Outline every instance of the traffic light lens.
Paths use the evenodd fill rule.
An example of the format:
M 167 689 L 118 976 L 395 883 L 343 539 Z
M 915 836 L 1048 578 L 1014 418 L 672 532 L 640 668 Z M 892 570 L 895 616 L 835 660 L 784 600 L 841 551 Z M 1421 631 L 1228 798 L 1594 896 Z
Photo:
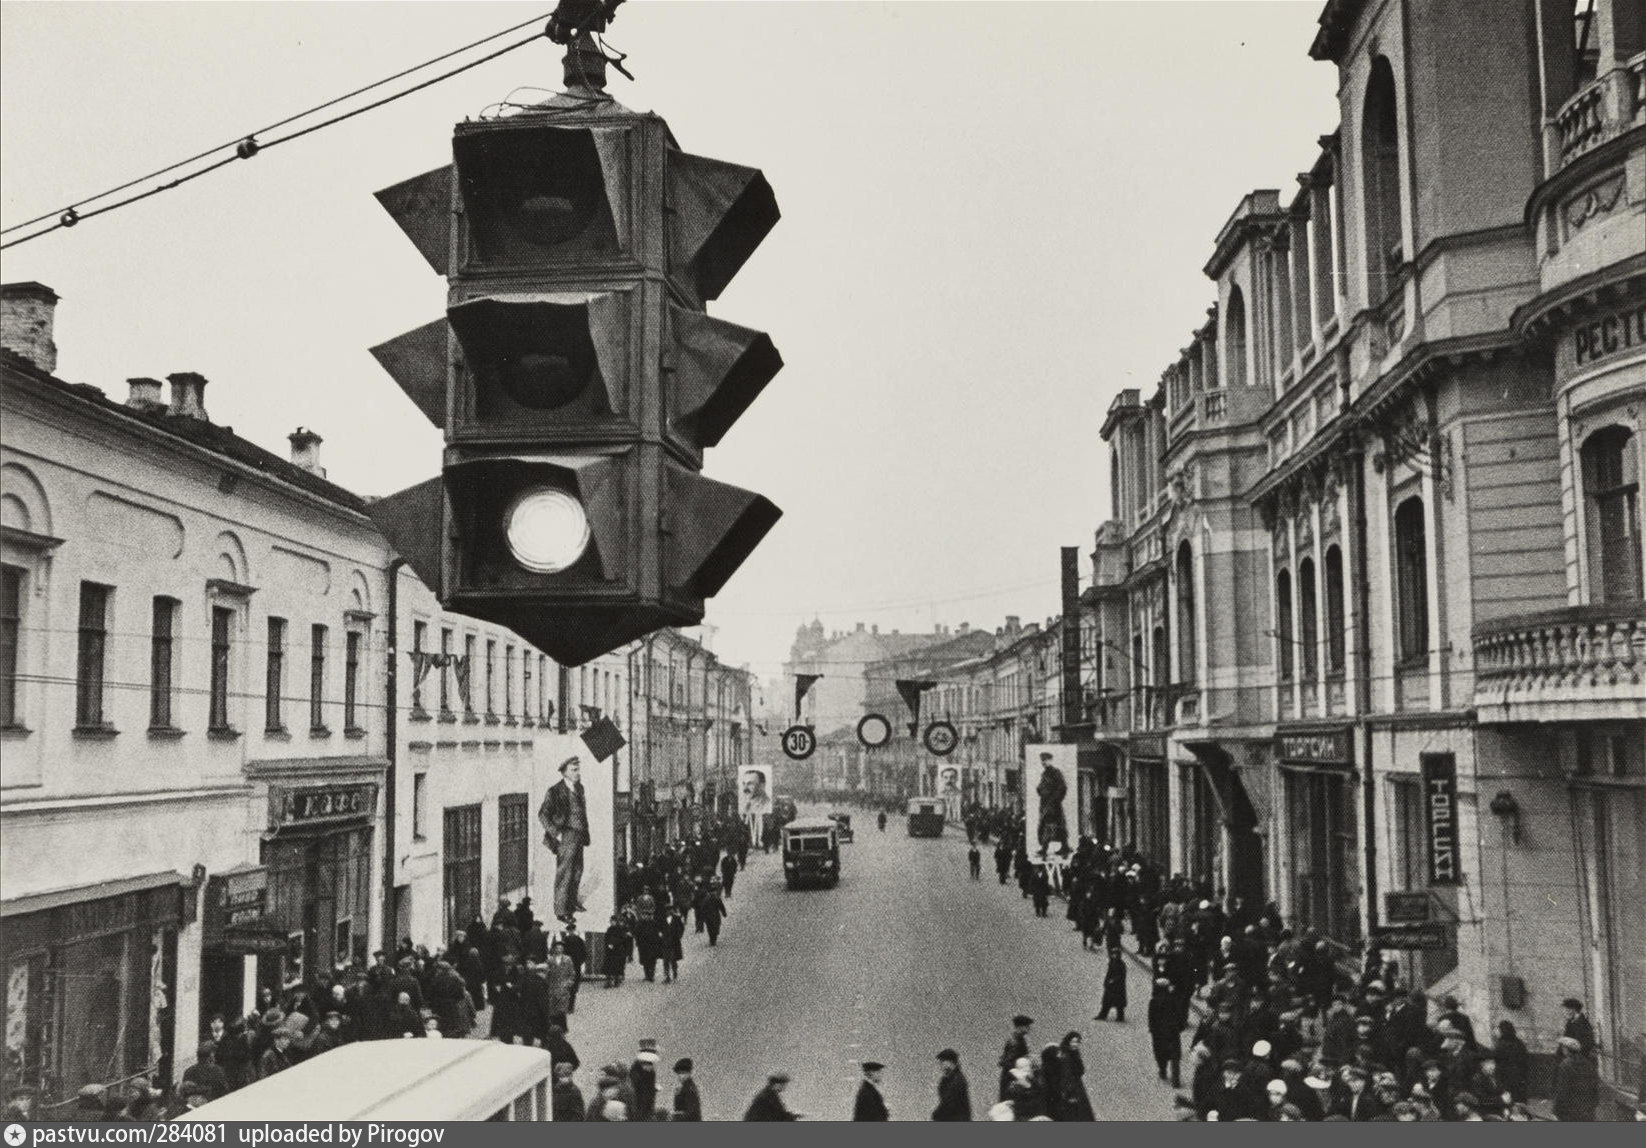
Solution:
M 512 555 L 519 564 L 534 573 L 551 574 L 566 570 L 582 556 L 590 540 L 589 523 L 583 507 L 576 498 L 561 490 L 540 487 L 527 491 L 514 501 L 506 516 L 506 538 Z
M 504 358 L 500 364 L 500 381 L 508 395 L 519 405 L 535 410 L 552 410 L 569 404 L 582 393 L 592 372 L 592 363 L 586 360 L 591 356 L 528 351 Z
M 592 193 L 583 188 L 580 199 L 569 195 L 542 194 L 526 196 L 517 208 L 518 234 L 524 241 L 546 248 L 556 247 L 581 234 L 588 226 L 594 214 L 600 189 L 597 184 Z

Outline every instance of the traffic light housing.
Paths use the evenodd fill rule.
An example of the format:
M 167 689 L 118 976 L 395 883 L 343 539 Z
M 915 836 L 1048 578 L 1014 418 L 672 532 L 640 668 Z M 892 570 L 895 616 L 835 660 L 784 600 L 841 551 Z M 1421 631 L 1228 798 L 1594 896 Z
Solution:
M 769 337 L 705 313 L 778 219 L 776 202 L 761 172 L 681 152 L 663 121 L 584 91 L 505 119 L 456 125 L 452 164 L 387 188 L 376 196 L 449 287 L 446 316 L 373 349 L 374 356 L 446 437 L 442 476 L 371 504 L 370 513 L 408 563 L 449 607 L 508 626 L 564 664 L 575 666 L 665 625 L 691 625 L 781 515 L 765 497 L 702 476 L 703 451 L 717 444 L 783 364 Z

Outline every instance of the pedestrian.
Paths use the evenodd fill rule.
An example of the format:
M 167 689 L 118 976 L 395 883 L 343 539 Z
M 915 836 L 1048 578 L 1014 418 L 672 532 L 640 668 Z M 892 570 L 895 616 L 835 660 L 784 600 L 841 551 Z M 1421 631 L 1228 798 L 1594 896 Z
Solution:
M 744 1116 L 743 1121 L 781 1122 L 798 1120 L 801 1115 L 788 1109 L 782 1099 L 782 1093 L 790 1081 L 789 1075 L 782 1072 L 774 1072 L 768 1076 L 766 1085 L 755 1095 Z
M 1528 1095 L 1527 1086 L 1529 1075 L 1529 1049 L 1519 1037 L 1513 1022 L 1505 1020 L 1499 1022 L 1497 1039 L 1493 1048 L 1493 1056 L 1497 1063 L 1498 1077 L 1515 1104 L 1525 1103 Z
M 1003 887 L 1008 883 L 1012 859 L 1012 852 L 1006 838 L 1002 837 L 998 840 L 994 853 L 995 864 L 999 883 Z
M 683 939 L 685 932 L 685 922 L 677 909 L 671 905 L 665 912 L 662 925 L 661 950 L 664 983 L 672 983 L 680 978 L 679 966 L 683 958 Z
M 569 996 L 568 1013 L 575 1012 L 577 996 L 584 977 L 588 971 L 588 946 L 576 929 L 575 923 L 568 923 L 560 937 L 566 955 L 572 962 L 574 974 Z
M 229 1079 L 223 1068 L 216 1062 L 217 1044 L 209 1039 L 198 1044 L 196 1062 L 183 1072 L 182 1082 L 190 1083 L 202 1089 L 209 1100 L 219 1099 L 230 1091 Z
M 1060 1046 L 1061 1074 L 1056 1119 L 1067 1122 L 1095 1122 L 1095 1113 L 1084 1082 L 1083 1038 L 1078 1031 L 1070 1031 L 1063 1039 Z
M 590 1122 L 623 1122 L 629 1120 L 626 1106 L 620 1098 L 620 1080 L 617 1076 L 608 1071 L 600 1076 L 597 1083 L 597 1094 L 588 1107 L 584 1120 Z
M 1035 916 L 1045 918 L 1048 914 L 1051 889 L 1047 867 L 1043 865 L 1032 865 L 1029 872 L 1030 892 Z
M 885 833 L 887 822 L 887 813 L 882 809 L 877 816 L 877 822 L 878 828 L 881 833 Z
M 722 921 L 728 915 L 728 911 L 716 888 L 710 884 L 704 891 L 698 910 L 699 919 L 703 922 L 707 930 L 710 947 L 715 947 L 721 930 Z
M 673 1095 L 671 1119 L 676 1122 L 701 1122 L 703 1118 L 699 1091 L 694 1079 L 694 1061 L 690 1058 L 681 1058 L 672 1066 L 678 1083 Z
M 967 855 L 970 874 L 972 880 L 980 880 L 981 870 L 981 852 L 974 841 L 969 846 Z
M 656 1066 L 659 1058 L 656 1039 L 644 1038 L 639 1041 L 639 1049 L 628 1071 L 629 1080 L 634 1099 L 630 1117 L 631 1121 L 652 1121 L 654 1112 L 657 1088 Z
M 862 1079 L 855 1097 L 852 1120 L 856 1122 L 887 1122 L 891 1118 L 879 1086 L 884 1066 L 875 1060 L 861 1063 Z
M 1557 1119 L 1564 1122 L 1591 1122 L 1596 1120 L 1596 1110 L 1599 1100 L 1599 1081 L 1594 1062 L 1584 1050 L 1580 1038 L 1573 1036 L 1562 1036 L 1557 1043 L 1557 1057 L 1553 1095 L 1553 1110 Z
M 1113 948 L 1109 950 L 1108 966 L 1105 975 L 1100 1011 L 1093 1019 L 1106 1020 L 1112 1008 L 1117 1022 L 1124 1023 L 1127 1003 L 1127 974 L 1126 961 L 1121 949 Z
M 727 852 L 720 862 L 719 869 L 725 896 L 731 897 L 738 868 L 737 861 L 729 847 Z
M 1592 1025 L 1584 1011 L 1585 1005 L 1580 999 L 1568 997 L 1561 1003 L 1567 1017 L 1562 1035 L 1576 1040 L 1584 1056 L 1592 1056 L 1597 1046 Z
M 581 1066 L 580 1058 L 567 1038 L 564 1027 L 557 1023 L 550 1023 L 544 1049 L 549 1052 L 554 1063 L 567 1063 L 575 1070 Z
M 585 1117 L 585 1103 L 581 1092 L 571 1080 L 576 1068 L 571 1063 L 556 1061 L 553 1066 L 554 1082 L 551 1097 L 551 1113 L 553 1122 L 582 1122 Z
M 998 1100 L 1005 1100 L 1013 1078 L 1013 1071 L 1018 1061 L 1028 1055 L 1028 1034 L 1034 1020 L 1026 1015 L 1018 1014 L 1012 1020 L 1013 1030 L 1012 1034 L 1005 1043 L 998 1065 L 1000 1070 Z
M 1172 1088 L 1181 1087 L 1181 1034 L 1186 1025 L 1186 1013 L 1182 1001 L 1174 991 L 1170 980 L 1164 976 L 1155 979 L 1155 986 L 1148 1005 L 1148 1026 L 1159 1077 L 1163 1081 L 1169 1078 Z
M 615 987 L 623 982 L 626 967 L 629 957 L 629 933 L 619 916 L 614 915 L 610 920 L 606 934 L 603 971 L 607 988 Z
M 939 1122 L 968 1122 L 973 1118 L 969 1093 L 969 1082 L 961 1070 L 958 1053 L 953 1048 L 945 1048 L 936 1055 L 940 1072 L 938 1083 L 938 1103 L 932 1114 L 931 1120 Z
M 657 922 L 650 916 L 641 915 L 637 919 L 634 926 L 633 936 L 639 963 L 642 969 L 644 980 L 651 983 L 655 980 L 656 967 L 661 953 L 662 944 L 660 932 Z

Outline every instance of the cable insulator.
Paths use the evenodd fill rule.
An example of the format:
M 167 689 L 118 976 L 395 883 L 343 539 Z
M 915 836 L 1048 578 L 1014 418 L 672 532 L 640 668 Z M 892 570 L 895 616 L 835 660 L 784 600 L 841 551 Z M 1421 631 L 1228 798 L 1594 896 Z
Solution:
M 67 228 L 72 227 L 80 221 L 80 215 L 73 207 L 63 212 L 59 219 L 60 226 Z
M 248 137 L 236 144 L 236 155 L 241 159 L 248 159 L 257 154 L 260 149 L 260 145 L 254 137 Z

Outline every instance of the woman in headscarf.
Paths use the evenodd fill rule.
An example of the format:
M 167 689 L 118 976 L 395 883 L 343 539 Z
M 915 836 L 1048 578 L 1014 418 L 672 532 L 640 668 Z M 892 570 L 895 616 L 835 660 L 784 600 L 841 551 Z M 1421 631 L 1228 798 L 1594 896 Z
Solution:
M 1065 1035 L 1059 1046 L 1060 1072 L 1060 1084 L 1058 1102 L 1052 1113 L 1056 1120 L 1068 1122 L 1095 1122 L 1095 1114 L 1083 1080 L 1085 1070 L 1081 1051 L 1082 1037 L 1078 1031 L 1071 1031 Z

